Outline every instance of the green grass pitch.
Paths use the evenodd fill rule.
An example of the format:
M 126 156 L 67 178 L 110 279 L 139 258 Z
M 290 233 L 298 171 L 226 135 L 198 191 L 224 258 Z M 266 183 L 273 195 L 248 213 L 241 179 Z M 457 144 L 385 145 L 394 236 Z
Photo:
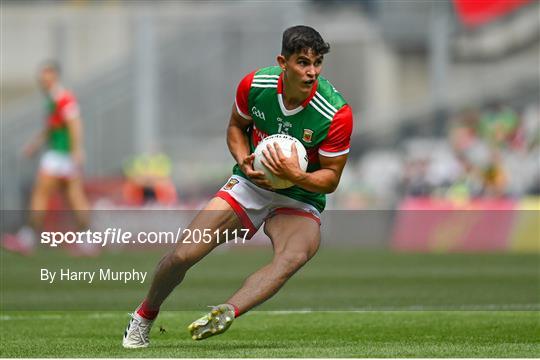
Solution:
M 152 332 L 150 349 L 126 350 L 121 347 L 121 337 L 128 320 L 128 315 L 143 297 L 148 284 L 121 284 L 109 282 L 45 284 L 39 280 L 39 269 L 67 267 L 80 270 L 108 267 L 118 270 L 138 269 L 151 272 L 163 251 L 120 253 L 108 253 L 96 258 L 69 258 L 60 250 L 43 251 L 29 259 L 2 252 L 0 335 L 0 357 L 537 357 L 540 353 L 540 264 L 538 255 L 484 254 L 398 254 L 387 252 L 324 248 L 275 297 L 254 311 L 239 318 L 225 334 L 197 342 L 190 339 L 186 326 L 205 311 L 205 306 L 221 302 L 240 286 L 245 277 L 271 258 L 268 249 L 217 251 L 192 269 L 181 286 L 165 304 Z

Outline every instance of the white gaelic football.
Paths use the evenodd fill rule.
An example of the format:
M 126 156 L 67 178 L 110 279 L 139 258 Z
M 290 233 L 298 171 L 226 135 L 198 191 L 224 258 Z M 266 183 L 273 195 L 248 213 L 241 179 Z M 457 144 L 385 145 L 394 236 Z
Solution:
M 274 142 L 278 144 L 284 156 L 289 157 L 291 156 L 291 149 L 293 142 L 295 145 L 297 150 L 300 168 L 304 171 L 306 171 L 308 163 L 308 159 L 306 150 L 302 143 L 297 139 L 291 136 L 283 134 L 275 134 L 265 138 L 259 143 L 254 152 L 255 156 L 253 166 L 256 171 L 263 171 L 266 177 L 271 183 L 273 188 L 278 189 L 282 189 L 290 187 L 294 185 L 292 182 L 278 177 L 272 174 L 261 162 L 264 157 L 263 151 L 267 146 L 269 144 L 273 146 Z

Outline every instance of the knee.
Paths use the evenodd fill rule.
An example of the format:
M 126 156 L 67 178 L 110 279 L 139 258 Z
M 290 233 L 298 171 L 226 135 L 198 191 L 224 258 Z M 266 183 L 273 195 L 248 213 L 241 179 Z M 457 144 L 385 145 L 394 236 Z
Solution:
M 293 253 L 288 253 L 276 254 L 275 261 L 280 268 L 281 271 L 287 276 L 291 275 L 303 266 L 310 258 L 308 252 L 295 252 Z
M 186 269 L 186 270 L 194 264 L 194 262 L 191 257 L 187 252 L 178 250 L 173 251 L 167 255 L 167 260 L 175 267 Z

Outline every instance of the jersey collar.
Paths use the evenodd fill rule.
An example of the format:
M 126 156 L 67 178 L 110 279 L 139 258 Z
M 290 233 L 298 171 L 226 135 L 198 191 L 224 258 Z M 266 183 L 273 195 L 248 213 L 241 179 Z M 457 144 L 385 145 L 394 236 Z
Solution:
M 294 109 L 290 110 L 286 109 L 283 100 L 283 71 L 278 78 L 277 90 L 278 102 L 281 110 L 284 115 L 287 116 L 295 115 L 306 107 L 314 96 L 318 85 L 318 80 L 315 81 L 312 87 L 311 93 L 301 105 Z

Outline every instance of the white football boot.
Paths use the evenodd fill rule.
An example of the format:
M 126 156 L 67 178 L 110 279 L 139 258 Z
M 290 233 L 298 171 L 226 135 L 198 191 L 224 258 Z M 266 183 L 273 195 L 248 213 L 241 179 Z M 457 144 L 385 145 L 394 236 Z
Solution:
M 220 334 L 226 331 L 231 325 L 235 317 L 235 311 L 233 306 L 228 304 L 223 304 L 212 307 L 211 311 L 206 315 L 195 321 L 187 327 L 193 340 L 201 340 L 211 336 Z
M 149 346 L 149 336 L 154 320 L 149 320 L 142 317 L 136 313 L 131 314 L 131 318 L 129 323 L 124 333 L 122 344 L 124 348 L 128 348 L 132 349 L 139 348 L 145 348 Z

